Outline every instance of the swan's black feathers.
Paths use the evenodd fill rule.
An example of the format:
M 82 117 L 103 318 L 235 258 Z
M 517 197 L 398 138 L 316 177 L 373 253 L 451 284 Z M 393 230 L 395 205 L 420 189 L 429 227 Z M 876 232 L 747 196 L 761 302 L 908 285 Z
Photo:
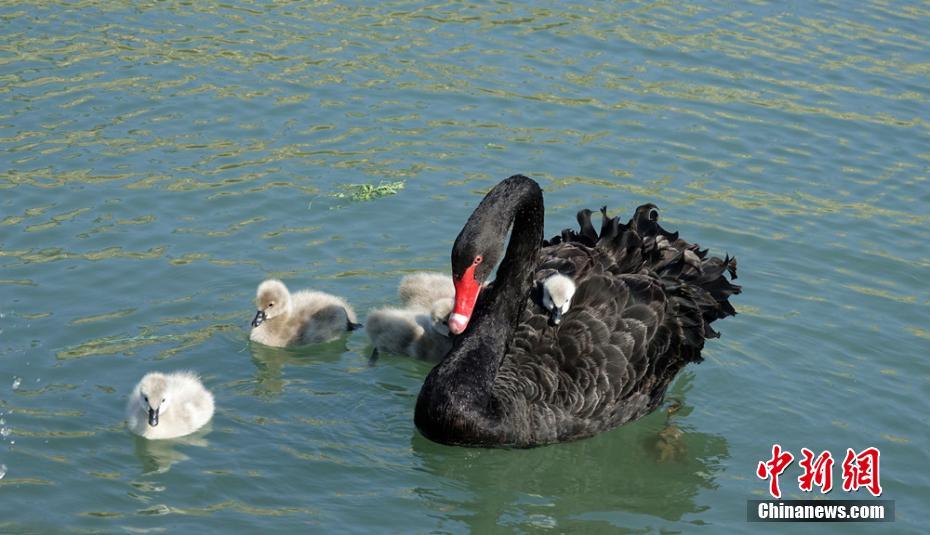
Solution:
M 597 244 L 600 245 L 608 243 L 614 240 L 621 231 L 626 229 L 626 225 L 622 225 L 617 217 L 610 218 L 607 214 L 607 207 L 603 206 L 600 211 L 602 215 L 602 223 L 601 230 L 598 237 Z
M 505 442 L 519 447 L 581 438 L 646 415 L 660 405 L 669 384 L 687 362 L 700 362 L 704 340 L 720 336 L 709 325 L 713 321 L 736 313 L 727 299 L 741 290 L 723 277 L 725 272 L 735 279 L 736 259 L 709 257 L 707 251 L 681 239 L 678 233 L 665 231 L 649 214 L 658 215 L 654 205 L 642 205 L 626 225 L 602 208 L 601 232 L 594 232 L 590 209 L 578 212 L 579 231 L 568 229 L 543 244 L 535 277 L 539 281 L 556 271 L 573 277 L 578 288 L 560 326 L 550 326 L 538 300 L 527 306 L 499 369 L 494 395 L 508 422 L 520 425 Z
M 580 235 L 586 245 L 592 246 L 598 241 L 598 235 L 593 226 L 591 220 L 591 210 L 583 209 L 577 213 L 577 218 L 580 228 Z
M 536 270 L 535 280 L 540 281 L 557 272 L 572 278 L 584 277 L 593 269 L 600 269 L 600 261 L 593 248 L 585 246 L 576 241 L 574 242 L 564 242 L 557 246 L 551 246 L 541 249 Z
M 517 239 L 518 248 L 531 243 L 539 248 L 507 266 L 521 265 L 526 271 L 509 271 L 505 282 L 495 282 L 486 300 L 479 294 L 475 320 L 455 341 L 452 351 L 428 376 L 417 400 L 416 425 L 430 439 L 453 444 L 528 447 L 584 438 L 644 416 L 659 407 L 670 383 L 686 364 L 700 361 L 705 339 L 719 336 L 710 323 L 736 313 L 727 299 L 741 290 L 725 278 L 736 279 L 736 259 L 716 257 L 660 227 L 658 208 L 649 204 L 638 207 L 626 224 L 602 207 L 600 233 L 592 226 L 590 209 L 578 212 L 579 230 L 567 229 L 549 240 L 541 239 L 542 218 L 524 225 L 519 236 L 515 219 L 510 248 Z M 571 276 L 577 289 L 559 325 L 552 326 L 531 285 L 556 272 Z M 504 195 L 513 195 L 513 184 L 522 184 L 525 190 L 535 189 L 533 180 L 518 176 L 505 180 L 485 197 L 506 206 Z M 526 212 L 534 217 L 543 207 L 538 187 L 517 202 L 537 210 Z M 460 236 L 469 231 L 474 214 Z

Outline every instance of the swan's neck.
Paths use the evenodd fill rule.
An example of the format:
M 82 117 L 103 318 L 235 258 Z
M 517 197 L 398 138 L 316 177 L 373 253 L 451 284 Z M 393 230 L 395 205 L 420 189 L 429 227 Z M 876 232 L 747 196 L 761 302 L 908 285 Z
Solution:
M 495 345 L 492 355 L 485 355 L 490 365 L 485 369 L 495 372 L 512 333 L 526 305 L 526 298 L 533 285 L 533 275 L 541 245 L 544 222 L 544 210 L 542 194 L 537 184 L 526 178 L 507 190 L 499 204 L 491 204 L 484 210 L 497 210 L 505 228 L 512 227 L 511 236 L 506 253 L 498 268 L 495 282 L 479 299 L 473 315 L 474 327 L 464 334 L 464 338 L 477 338 L 489 342 L 493 339 Z M 506 232 L 500 234 L 502 240 Z
M 491 327 L 497 342 L 504 345 L 495 348 L 496 361 L 493 366 L 495 372 L 512 333 L 525 309 L 527 297 L 533 286 L 533 277 L 542 240 L 544 210 L 541 195 L 537 198 L 529 199 L 517 206 L 514 215 L 511 237 L 506 254 L 498 269 L 494 284 L 479 298 L 473 317 L 476 327 L 464 335 L 487 340 L 491 337 L 486 327 Z
M 428 377 L 418 401 L 429 414 L 422 421 L 419 406 L 417 417 L 421 430 L 428 434 L 453 433 L 450 428 L 465 425 L 472 429 L 475 425 L 492 427 L 496 420 L 492 389 L 500 364 L 527 302 L 542 240 L 544 220 L 544 208 L 541 190 L 535 182 L 524 178 L 502 191 L 497 191 L 503 183 L 490 192 L 470 219 L 464 234 L 473 223 L 484 226 L 501 225 L 496 234 L 502 243 L 508 227 L 512 224 L 511 238 L 504 258 L 500 264 L 493 285 L 480 294 L 468 327 L 464 333 L 454 339 L 452 350 Z M 438 426 L 445 430 L 427 429 L 423 426 Z

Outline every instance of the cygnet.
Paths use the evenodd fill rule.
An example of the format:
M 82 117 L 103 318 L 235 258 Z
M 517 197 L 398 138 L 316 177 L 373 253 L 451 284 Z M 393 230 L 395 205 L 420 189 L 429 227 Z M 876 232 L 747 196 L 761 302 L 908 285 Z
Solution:
M 294 345 L 325 342 L 337 339 L 345 333 L 361 326 L 357 321 L 355 312 L 343 299 L 323 292 L 304 290 L 291 294 L 281 280 L 269 279 L 259 285 L 256 297 L 257 312 L 252 322 L 250 339 L 268 346 L 283 347 Z
M 379 351 L 406 355 L 426 360 L 439 361 L 451 350 L 452 343 L 449 333 L 447 322 L 453 307 L 453 298 L 444 298 L 434 302 L 428 312 L 411 308 L 385 308 L 373 311 L 368 317 L 365 328 L 375 347 L 371 360 L 375 360 Z
M 131 393 L 127 407 L 127 425 L 132 432 L 148 439 L 166 439 L 179 437 L 190 434 L 204 426 L 212 418 L 214 411 L 214 397 L 202 384 L 197 376 L 191 372 L 177 372 L 166 374 L 153 372 L 145 375 L 135 387 Z
M 576 290 L 576 287 L 572 279 L 557 272 L 545 279 L 542 283 L 542 305 L 549 313 L 549 321 L 551 325 L 559 325 L 564 314 L 569 310 L 572 298 Z
M 398 287 L 398 293 L 405 306 L 422 310 L 429 310 L 439 299 L 454 298 L 455 290 L 451 275 L 435 272 L 417 272 L 404 276 L 401 280 Z

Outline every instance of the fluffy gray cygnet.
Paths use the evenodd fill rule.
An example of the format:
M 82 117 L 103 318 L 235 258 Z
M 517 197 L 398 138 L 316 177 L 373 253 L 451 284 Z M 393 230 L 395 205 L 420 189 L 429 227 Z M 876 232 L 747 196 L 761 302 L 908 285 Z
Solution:
M 281 280 L 269 279 L 259 285 L 256 297 L 257 312 L 253 321 L 249 339 L 265 345 L 277 347 L 324 342 L 335 340 L 347 332 L 360 327 L 354 310 L 343 299 L 323 292 L 304 290 L 291 294 Z
M 437 301 L 448 298 L 452 299 L 456 295 L 451 275 L 435 272 L 416 272 L 403 277 L 399 284 L 398 293 L 405 306 L 422 310 L 430 310 Z
M 421 359 L 435 361 L 441 360 L 451 348 L 452 344 L 447 324 L 448 317 L 453 307 L 453 299 L 443 298 L 435 301 L 428 311 L 411 308 L 384 308 L 376 310 L 369 314 L 364 328 L 375 346 L 372 356 L 372 360 L 376 359 L 379 351 L 398 354 L 402 354 Z

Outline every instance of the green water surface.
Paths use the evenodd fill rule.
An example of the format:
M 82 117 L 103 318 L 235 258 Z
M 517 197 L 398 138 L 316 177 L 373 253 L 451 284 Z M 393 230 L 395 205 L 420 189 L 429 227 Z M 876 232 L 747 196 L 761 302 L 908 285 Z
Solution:
M 924 2 L 538 2 L 530 4 L 451 2 L 74 2 L 0 2 L 0 501 L 0 533 L 282 532 L 701 532 L 926 532 L 929 515 L 930 309 L 930 106 L 930 7 Z M 267 276 L 344 296 L 364 317 L 373 307 L 396 303 L 396 283 L 403 274 L 420 269 L 448 270 L 451 242 L 482 195 L 497 181 L 518 171 L 536 178 L 545 189 L 547 235 L 573 224 L 576 210 L 604 206 L 627 217 L 643 201 L 659 204 L 664 224 L 717 253 L 737 255 L 744 294 L 732 300 L 740 314 L 716 325 L 724 336 L 707 344 L 704 364 L 687 367 L 669 391 L 679 408 L 580 442 L 522 451 L 451 448 L 428 442 L 413 428 L 413 403 L 431 364 L 389 355 L 370 368 L 364 330 L 335 343 L 292 350 L 258 347 L 247 342 L 255 286 Z M 768 496 L 754 469 L 776 442 L 799 457 L 802 446 L 842 458 L 846 448 L 880 447 L 883 498 L 897 501 L 895 524 L 765 525 L 746 523 L 746 500 Z M 123 410 L 129 389 L 148 370 L 196 369 L 215 395 L 218 409 L 210 428 L 183 440 L 147 443 L 125 430 Z M 357 201 L 345 185 L 404 182 L 394 194 Z M 796 463 L 781 478 L 787 498 L 799 498 Z M 829 498 L 870 497 L 834 489 Z

